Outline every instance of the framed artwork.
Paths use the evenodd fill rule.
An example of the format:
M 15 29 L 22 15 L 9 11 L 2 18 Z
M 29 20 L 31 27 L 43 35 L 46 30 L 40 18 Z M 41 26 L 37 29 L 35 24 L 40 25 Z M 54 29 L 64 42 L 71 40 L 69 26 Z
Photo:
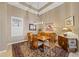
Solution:
M 74 26 L 74 16 L 73 16 L 66 18 L 65 21 L 65 26 Z
M 29 24 L 29 30 L 32 31 L 36 31 L 36 24 Z
M 45 26 L 45 31 L 55 31 L 56 30 L 55 25 L 54 23 L 46 23 Z

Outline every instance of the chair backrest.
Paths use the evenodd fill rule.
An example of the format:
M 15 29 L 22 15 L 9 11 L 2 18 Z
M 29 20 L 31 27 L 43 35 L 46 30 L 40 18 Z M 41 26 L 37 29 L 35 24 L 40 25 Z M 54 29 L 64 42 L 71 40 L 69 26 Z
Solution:
M 38 43 L 36 38 L 36 34 L 35 36 L 32 32 L 28 32 L 30 33 L 27 33 L 28 39 L 28 41 L 31 46 L 31 48 L 37 48 L 38 47 L 37 44 Z
M 38 32 L 38 36 L 44 36 L 46 34 L 43 32 Z
M 68 49 L 68 39 L 64 37 L 60 36 L 58 36 L 58 43 L 64 50 L 68 51 L 67 47 Z
M 32 41 L 33 37 L 33 33 L 32 32 L 28 32 L 30 33 L 27 33 L 28 41 Z
M 37 49 L 38 48 L 38 44 L 37 35 L 33 35 L 32 44 L 32 48 Z
M 56 33 L 45 33 L 45 36 L 50 38 L 50 42 L 55 42 L 56 38 Z

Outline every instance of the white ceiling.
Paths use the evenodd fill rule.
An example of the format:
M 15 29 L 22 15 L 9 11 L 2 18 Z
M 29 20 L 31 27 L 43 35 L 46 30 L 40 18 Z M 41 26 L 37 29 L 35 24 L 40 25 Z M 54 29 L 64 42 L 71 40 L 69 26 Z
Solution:
M 32 12 L 31 13 L 38 14 L 41 15 L 49 11 L 49 10 L 53 9 L 65 3 L 64 2 L 53 2 L 51 4 L 49 3 L 49 5 L 47 6 L 48 2 L 23 2 L 23 3 L 20 3 L 20 2 L 8 2 L 8 4 L 9 4 L 18 8 L 20 8 L 26 11 Z M 38 7 L 38 5 L 40 6 Z M 42 8 L 42 9 L 41 8 Z M 41 9 L 41 10 L 40 9 Z M 39 11 L 40 10 L 40 11 Z
M 39 9 L 46 5 L 48 2 L 24 2 L 29 5 L 30 5 L 35 8 L 38 9 Z

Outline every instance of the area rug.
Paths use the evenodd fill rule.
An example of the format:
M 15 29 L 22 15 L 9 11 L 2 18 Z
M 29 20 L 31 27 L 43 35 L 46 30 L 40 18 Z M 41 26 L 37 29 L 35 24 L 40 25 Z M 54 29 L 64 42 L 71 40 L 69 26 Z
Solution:
M 13 44 L 12 47 L 13 56 L 16 57 L 66 57 L 70 54 L 69 53 L 60 47 L 55 46 L 55 47 L 47 49 L 43 52 L 40 51 L 40 49 L 31 49 L 29 45 L 28 46 L 27 42 L 23 42 L 21 43 Z

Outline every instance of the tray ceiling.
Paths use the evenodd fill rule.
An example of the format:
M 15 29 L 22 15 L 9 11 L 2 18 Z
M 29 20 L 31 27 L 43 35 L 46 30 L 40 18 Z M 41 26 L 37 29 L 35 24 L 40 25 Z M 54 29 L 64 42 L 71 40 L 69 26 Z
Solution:
M 64 3 L 65 2 L 9 2 L 7 3 L 16 7 L 20 8 L 33 13 L 36 14 L 41 14 L 39 15 L 43 14 L 48 11 L 55 8 L 56 7 L 57 7 Z

